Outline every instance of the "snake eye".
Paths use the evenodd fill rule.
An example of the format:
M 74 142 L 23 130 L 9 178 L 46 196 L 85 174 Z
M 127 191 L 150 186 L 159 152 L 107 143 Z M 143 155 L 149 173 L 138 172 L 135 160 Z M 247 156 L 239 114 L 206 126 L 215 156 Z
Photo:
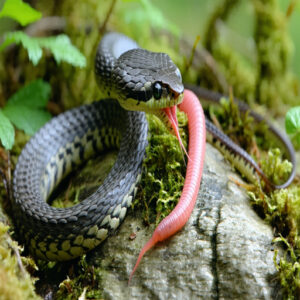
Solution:
M 153 95 L 156 100 L 159 100 L 161 98 L 162 92 L 162 87 L 160 83 L 156 82 L 153 85 Z

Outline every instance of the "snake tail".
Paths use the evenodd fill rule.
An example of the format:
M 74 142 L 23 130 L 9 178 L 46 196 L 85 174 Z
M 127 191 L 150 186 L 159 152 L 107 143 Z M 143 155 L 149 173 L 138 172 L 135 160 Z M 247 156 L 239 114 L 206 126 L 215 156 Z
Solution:
M 203 168 L 205 152 L 206 138 L 205 116 L 203 110 L 197 97 L 194 93 L 185 89 L 183 102 L 178 106 L 180 110 L 186 113 L 188 117 L 189 139 L 189 148 L 188 152 L 189 156 L 184 186 L 179 202 L 171 213 L 164 219 L 158 225 L 150 239 L 141 250 L 135 265 L 129 277 L 129 282 L 131 281 L 132 277 L 138 266 L 144 254 L 157 243 L 165 240 L 173 235 L 181 229 L 187 222 L 191 214 L 195 204 L 200 186 Z
M 250 182 L 257 183 L 257 175 L 259 175 L 270 189 L 279 189 L 288 187 L 294 180 L 296 173 L 296 156 L 294 148 L 288 137 L 263 117 L 259 114 L 250 109 L 250 107 L 240 100 L 236 98 L 234 98 L 235 103 L 237 104 L 241 112 L 249 112 L 249 115 L 253 117 L 255 123 L 263 122 L 267 125 L 268 129 L 267 133 L 269 138 L 276 140 L 277 144 L 286 155 L 292 165 L 292 169 L 289 176 L 286 181 L 280 184 L 276 184 L 270 181 L 270 180 L 257 163 L 246 151 L 236 144 L 216 126 L 206 118 L 207 141 L 216 147 Z M 226 96 L 216 92 L 211 91 L 201 87 L 189 84 L 185 86 L 190 89 L 198 96 L 202 103 L 213 104 L 220 105 L 221 98 Z

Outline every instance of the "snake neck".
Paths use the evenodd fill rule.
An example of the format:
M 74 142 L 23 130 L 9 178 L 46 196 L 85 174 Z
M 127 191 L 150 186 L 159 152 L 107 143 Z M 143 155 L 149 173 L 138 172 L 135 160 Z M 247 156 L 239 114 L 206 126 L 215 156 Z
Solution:
M 107 98 L 115 98 L 119 100 L 120 96 L 118 92 L 117 94 L 112 80 L 112 76 L 115 66 L 117 59 L 125 52 L 139 47 L 137 43 L 128 37 L 124 35 L 114 32 L 110 32 L 112 33 L 105 34 L 98 45 L 96 53 L 94 66 L 95 76 L 98 85 L 100 89 L 101 96 Z

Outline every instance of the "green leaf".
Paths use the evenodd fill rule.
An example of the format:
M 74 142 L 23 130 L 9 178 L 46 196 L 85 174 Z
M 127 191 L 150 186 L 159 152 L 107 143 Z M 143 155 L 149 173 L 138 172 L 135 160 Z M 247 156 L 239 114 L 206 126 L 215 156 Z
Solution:
M 74 46 L 72 44 L 68 36 L 63 34 L 54 37 L 42 38 L 40 39 L 41 45 L 42 46 L 49 49 L 52 52 L 57 63 L 60 63 L 60 61 L 64 61 L 74 66 L 83 67 L 87 66 L 86 65 L 86 60 L 85 56 L 81 54 L 79 50 Z
M 28 84 L 15 93 L 8 101 L 6 107 L 8 106 L 17 105 L 22 105 L 33 108 L 44 108 L 46 105 L 50 96 L 51 91 L 51 87 L 50 84 L 40 79 L 36 79 L 38 80 L 32 81 Z
M 26 50 L 27 48 L 29 58 L 35 66 L 37 64 L 42 56 L 42 46 L 52 52 L 57 63 L 60 63 L 60 61 L 64 61 L 69 63 L 74 66 L 82 67 L 86 67 L 86 59 L 75 46 L 73 46 L 69 38 L 64 34 L 53 37 L 30 37 L 24 33 L 20 31 L 10 32 L 5 35 L 4 40 L 0 47 L 0 51 L 9 45 L 13 43 L 19 44 L 21 43 Z
M 300 106 L 292 108 L 286 113 L 285 124 L 286 131 L 289 135 L 290 134 L 300 133 Z
M 5 149 L 9 150 L 12 148 L 14 141 L 15 132 L 13 126 L 8 118 L 4 115 L 2 111 L 0 109 L 0 138 L 1 142 Z
M 0 51 L 7 47 L 9 45 L 13 43 L 19 44 L 21 43 L 26 50 L 27 50 L 29 58 L 32 62 L 35 66 L 36 65 L 42 56 L 42 50 L 37 40 L 37 38 L 30 37 L 24 33 L 20 31 L 16 31 L 14 32 L 8 32 L 4 37 L 4 42 L 2 43 L 0 47 Z
M 46 105 L 49 98 L 51 92 L 51 88 L 48 83 L 39 79 L 31 82 L 22 88 L 11 97 L 8 101 L 6 105 L 3 109 L 3 114 L 10 119 L 13 124 L 19 129 L 24 130 L 26 134 L 32 135 L 51 118 L 51 115 L 44 109 Z
M 300 147 L 300 106 L 299 106 L 291 109 L 287 112 L 285 120 L 285 124 L 286 132 L 291 135 L 292 141 L 296 147 Z
M 25 26 L 40 19 L 42 16 L 42 14 L 36 10 L 32 8 L 29 4 L 25 3 L 21 0 L 6 0 L 1 11 L 0 12 L 0 17 L 9 17 L 15 20 L 21 24 L 23 26 Z
M 51 116 L 50 113 L 44 110 L 31 108 L 24 105 L 12 105 L 4 107 L 3 112 L 11 121 L 18 129 L 24 130 L 25 133 L 32 135 L 43 126 L 46 122 L 50 120 Z

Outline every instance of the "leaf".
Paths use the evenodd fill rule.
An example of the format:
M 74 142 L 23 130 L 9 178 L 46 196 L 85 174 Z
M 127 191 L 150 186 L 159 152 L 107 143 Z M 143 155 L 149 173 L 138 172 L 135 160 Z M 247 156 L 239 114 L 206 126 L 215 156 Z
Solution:
M 12 148 L 14 141 L 15 132 L 13 126 L 8 118 L 3 114 L 2 110 L 0 110 L 0 138 L 1 142 L 5 149 L 9 150 Z
M 9 106 L 14 105 L 22 105 L 33 108 L 44 108 L 46 105 L 50 96 L 51 91 L 51 87 L 50 84 L 40 79 L 35 80 L 31 82 L 16 92 L 8 101 L 6 107 Z
M 292 108 L 286 113 L 285 124 L 286 131 L 289 135 L 290 134 L 300 133 L 300 106 Z
M 9 45 L 13 43 L 19 44 L 21 43 L 26 50 L 27 50 L 29 58 L 35 66 L 38 62 L 42 56 L 42 50 L 37 40 L 38 38 L 29 37 L 29 36 L 24 33 L 20 31 L 16 31 L 14 32 L 8 32 L 4 37 L 4 41 L 1 45 L 0 47 L 0 51 L 7 47 Z
M 82 67 L 86 67 L 86 59 L 84 55 L 74 46 L 72 44 L 69 38 L 64 34 L 53 37 L 31 37 L 20 31 L 16 31 L 14 32 L 10 32 L 5 35 L 4 40 L 0 47 L 0 51 L 9 45 L 13 43 L 19 44 L 21 43 L 26 50 L 27 48 L 29 58 L 35 66 L 37 64 L 42 56 L 42 47 L 46 48 L 52 52 L 57 63 L 64 61 L 69 63 L 74 66 Z
M 286 113 L 285 124 L 286 132 L 291 135 L 292 135 L 292 140 L 294 144 L 296 147 L 300 147 L 300 106 L 292 108 Z
M 0 17 L 9 17 L 15 20 L 21 24 L 23 26 L 25 26 L 40 19 L 42 16 L 42 14 L 36 10 L 32 8 L 29 4 L 25 3 L 21 0 L 6 0 L 1 11 L 0 12 Z
M 3 108 L 3 112 L 11 121 L 18 129 L 24 130 L 25 133 L 32 135 L 42 127 L 46 122 L 50 120 L 51 116 L 50 113 L 44 110 L 31 108 L 24 105 L 10 105 L 12 106 L 7 106 Z
M 44 110 L 48 100 L 51 92 L 51 88 L 48 83 L 39 79 L 29 83 L 14 94 L 8 101 L 6 105 L 3 109 L 3 112 L 11 121 L 18 129 L 24 130 L 26 134 L 32 135 L 52 117 L 48 112 Z
M 41 38 L 41 46 L 47 48 L 52 52 L 57 63 L 60 63 L 60 61 L 64 61 L 69 63 L 74 66 L 83 67 L 87 66 L 86 65 L 86 59 L 75 46 L 73 46 L 68 36 L 63 34 L 62 34 L 55 37 Z

